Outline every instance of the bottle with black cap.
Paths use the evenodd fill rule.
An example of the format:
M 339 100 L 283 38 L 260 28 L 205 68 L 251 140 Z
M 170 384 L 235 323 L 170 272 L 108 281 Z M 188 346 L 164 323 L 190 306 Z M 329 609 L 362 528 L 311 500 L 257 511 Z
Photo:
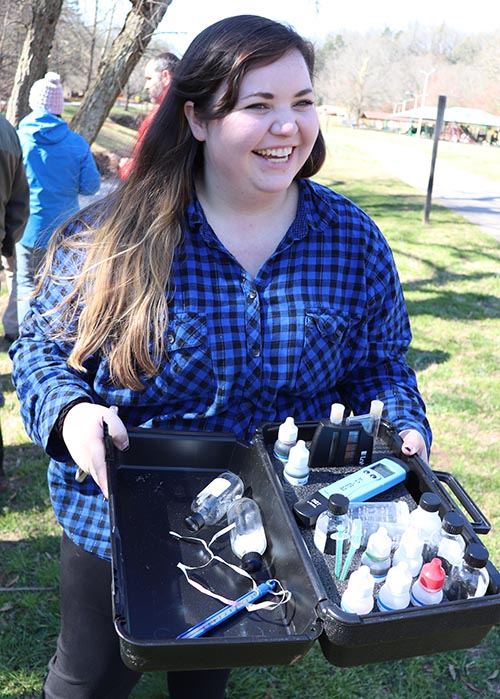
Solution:
M 232 502 L 227 511 L 228 525 L 235 524 L 230 531 L 230 539 L 232 551 L 241 561 L 241 567 L 248 572 L 255 572 L 261 568 L 262 557 L 267 547 L 267 541 L 260 510 L 258 504 L 251 498 L 243 497 Z
M 442 524 L 439 512 L 441 501 L 440 497 L 431 491 L 422 493 L 417 508 L 410 512 L 409 526 L 417 530 L 423 542 L 423 547 L 422 554 L 424 562 L 428 562 L 433 559 L 432 552 L 432 543 L 438 535 L 441 529 Z
M 327 509 L 319 515 L 315 525 L 314 536 L 314 543 L 317 549 L 322 553 L 331 555 L 335 555 L 337 547 L 337 539 L 342 538 L 342 551 L 344 552 L 348 547 L 350 536 L 350 518 L 348 513 L 349 505 L 349 499 L 345 496 L 338 493 L 334 493 L 329 497 Z
M 241 479 L 235 474 L 230 471 L 226 471 L 212 481 L 196 496 L 191 505 L 192 514 L 185 518 L 185 525 L 192 531 L 197 531 L 206 525 L 211 525 L 216 524 L 226 515 L 229 504 L 236 499 L 242 497 L 244 490 L 244 485 Z
M 489 584 L 489 574 L 486 568 L 489 556 L 487 549 L 480 542 L 474 542 L 467 545 L 464 556 L 459 565 L 454 567 L 445 582 L 444 589 L 447 599 L 451 601 L 476 597 L 481 597 L 485 595 Z
M 435 554 L 441 561 L 446 574 L 449 575 L 453 567 L 459 564 L 463 557 L 465 549 L 465 541 L 462 534 L 465 524 L 465 519 L 458 511 L 450 511 L 444 515 L 440 532 L 434 546 Z

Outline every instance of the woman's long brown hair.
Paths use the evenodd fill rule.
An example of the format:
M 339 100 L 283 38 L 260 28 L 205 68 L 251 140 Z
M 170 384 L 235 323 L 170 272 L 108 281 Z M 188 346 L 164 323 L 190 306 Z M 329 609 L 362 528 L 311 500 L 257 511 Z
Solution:
M 110 197 L 98 222 L 90 222 L 86 231 L 73 235 L 61 232 L 51 245 L 41 283 L 50 276 L 51 260 L 61 246 L 71 253 L 84 256 L 84 263 L 71 279 L 64 282 L 71 288 L 59 309 L 62 321 L 57 327 L 75 327 L 72 335 L 65 331 L 65 339 L 74 344 L 67 363 L 78 371 L 85 371 L 85 361 L 97 352 L 107 358 L 112 381 L 118 385 L 140 391 L 144 379 L 157 371 L 165 351 L 165 338 L 168 321 L 168 299 L 175 290 L 169 288 L 170 273 L 176 247 L 180 241 L 184 214 L 193 190 L 194 178 L 203 166 L 203 146 L 193 138 L 184 114 L 184 103 L 192 99 L 197 114 L 204 119 L 220 119 L 234 107 L 243 74 L 254 66 L 269 64 L 293 49 L 301 51 L 312 77 L 314 68 L 314 53 L 311 45 L 289 27 L 265 18 L 251 15 L 243 15 L 222 20 L 204 30 L 192 43 L 179 63 L 172 84 L 144 138 L 131 174 Z M 319 171 L 325 156 L 324 142 L 320 132 L 309 158 L 296 177 L 308 177 Z M 213 97 L 222 84 L 226 87 L 217 102 Z

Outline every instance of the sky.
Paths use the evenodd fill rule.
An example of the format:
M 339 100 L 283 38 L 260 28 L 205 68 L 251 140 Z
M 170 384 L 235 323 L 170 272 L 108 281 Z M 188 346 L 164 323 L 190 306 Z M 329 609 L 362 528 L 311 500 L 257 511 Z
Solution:
M 204 28 L 224 17 L 241 14 L 257 14 L 289 23 L 301 34 L 314 41 L 320 41 L 327 33 L 348 30 L 366 31 L 388 27 L 394 30 L 406 29 L 413 22 L 428 26 L 435 26 L 445 22 L 448 28 L 467 33 L 491 32 L 500 27 L 500 4 L 498 0 L 484 0 L 466 10 L 455 0 L 419 0 L 413 3 L 406 0 L 381 0 L 377 2 L 366 0 L 279 0 L 173 0 L 157 32 L 166 38 L 171 48 L 181 55 L 195 36 Z M 130 0 L 117 0 L 115 19 L 120 25 L 131 6 Z M 82 13 L 89 21 L 94 7 L 94 0 L 79 0 Z M 99 0 L 99 8 L 113 5 L 113 0 Z

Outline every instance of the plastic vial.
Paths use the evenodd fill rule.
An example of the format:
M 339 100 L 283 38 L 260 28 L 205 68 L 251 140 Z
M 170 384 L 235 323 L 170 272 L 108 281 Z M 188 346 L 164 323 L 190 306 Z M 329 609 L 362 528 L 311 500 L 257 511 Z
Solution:
M 373 593 L 375 581 L 369 570 L 368 566 L 361 565 L 358 569 L 352 572 L 348 580 L 347 586 L 341 598 L 341 606 L 342 610 L 348 613 L 359 614 L 367 614 L 372 611 L 374 604 L 374 600 Z
M 274 444 L 273 453 L 276 458 L 283 462 L 287 461 L 289 457 L 289 453 L 291 448 L 297 444 L 298 428 L 294 421 L 294 417 L 287 417 L 283 423 L 279 426 L 278 433 L 278 437 Z
M 486 567 L 489 556 L 487 549 L 480 543 L 472 542 L 466 548 L 463 559 L 459 565 L 453 568 L 449 576 L 445 582 L 445 591 L 446 597 L 450 600 L 466 599 L 474 597 L 480 597 L 485 595 L 489 584 L 489 574 Z
M 340 425 L 342 422 L 344 417 L 345 407 L 342 403 L 334 403 L 331 405 L 330 416 L 330 421 L 334 424 Z
M 309 477 L 309 458 L 310 454 L 305 444 L 305 440 L 298 440 L 296 445 L 291 448 L 289 454 L 288 461 L 285 463 L 283 475 L 286 480 L 293 486 L 301 486 L 307 484 Z
M 398 543 L 403 533 L 408 529 L 410 512 L 407 503 L 403 501 L 375 502 L 370 501 L 364 502 L 359 502 L 351 501 L 349 507 L 349 514 L 352 520 L 358 518 L 362 520 L 363 524 L 363 533 L 361 545 L 366 546 L 369 536 L 376 531 L 381 526 L 385 527 L 394 544 Z
M 241 497 L 231 503 L 228 508 L 227 513 L 228 524 L 236 525 L 230 530 L 230 542 L 233 553 L 241 560 L 242 568 L 248 572 L 254 572 L 260 569 L 262 561 L 262 556 L 267 546 L 267 541 L 260 510 L 258 504 L 252 499 L 245 497 Z
M 441 518 L 439 514 L 439 509 L 441 504 L 441 500 L 438 495 L 432 492 L 424 492 L 421 496 L 417 508 L 410 513 L 410 527 L 416 528 L 424 541 L 423 554 L 424 562 L 428 562 L 432 557 L 432 546 L 441 529 Z
M 465 523 L 464 517 L 458 512 L 454 511 L 450 511 L 444 515 L 442 522 L 442 527 L 437 541 L 435 545 L 435 554 L 441 561 L 446 574 L 449 575 L 454 566 L 459 565 L 464 555 L 465 547 L 465 541 L 462 535 Z
M 371 433 L 374 440 L 377 438 L 384 405 L 382 401 L 376 399 L 371 401 L 370 410 L 370 415 L 373 420 Z
M 391 566 L 391 555 L 392 541 L 387 532 L 386 528 L 382 526 L 374 533 L 370 535 L 367 544 L 366 549 L 361 558 L 361 564 L 368 566 L 371 574 L 377 582 L 385 580 L 388 571 Z
M 343 539 L 342 548 L 343 554 L 348 548 L 350 536 L 350 520 L 348 515 L 349 501 L 347 497 L 341 494 L 334 493 L 329 497 L 327 510 L 319 515 L 315 525 L 314 534 L 314 543 L 317 549 L 322 553 L 330 555 L 335 555 L 337 546 L 337 540 L 339 536 Z M 338 533 L 340 526 L 340 536 Z
M 411 593 L 411 604 L 415 606 L 422 606 L 426 605 L 439 604 L 443 597 L 443 586 L 446 575 L 439 558 L 434 558 L 429 562 L 424 564 L 419 576 L 412 586 Z
M 411 574 L 415 578 L 419 573 L 423 564 L 422 552 L 424 543 L 417 530 L 409 527 L 402 535 L 400 543 L 393 556 L 393 566 L 405 561 Z
M 404 609 L 410 605 L 410 590 L 412 583 L 413 577 L 406 562 L 402 560 L 396 565 L 391 567 L 387 574 L 386 580 L 380 589 L 378 596 L 378 606 L 381 611 L 388 611 Z
M 206 525 L 212 525 L 217 523 L 226 515 L 229 504 L 234 500 L 241 497 L 244 491 L 244 485 L 241 479 L 235 474 L 229 471 L 226 471 L 212 481 L 196 496 L 191 505 L 192 514 L 185 518 L 185 525 L 192 531 L 197 531 Z

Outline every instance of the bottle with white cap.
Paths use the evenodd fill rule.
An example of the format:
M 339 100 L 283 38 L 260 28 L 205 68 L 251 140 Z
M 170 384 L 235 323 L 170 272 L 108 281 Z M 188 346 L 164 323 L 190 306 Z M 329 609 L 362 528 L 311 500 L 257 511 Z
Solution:
M 294 421 L 294 417 L 288 416 L 278 429 L 278 437 L 274 444 L 273 451 L 274 456 L 284 463 L 289 459 L 289 453 L 291 448 L 297 444 L 298 428 Z
M 341 609 L 347 613 L 360 614 L 367 614 L 372 611 L 374 604 L 373 590 L 374 590 L 375 581 L 367 565 L 361 565 L 358 569 L 353 571 L 348 580 L 347 586 L 341 597 Z
M 307 448 L 304 440 L 298 440 L 295 446 L 290 449 L 288 460 L 285 464 L 283 474 L 285 480 L 294 486 L 301 486 L 307 484 L 309 477 L 309 460 L 310 454 Z
M 406 562 L 402 560 L 396 565 L 391 567 L 388 572 L 386 579 L 379 592 L 377 601 L 380 611 L 388 611 L 404 609 L 410 605 L 410 591 L 413 577 Z
M 241 497 L 244 491 L 244 485 L 240 477 L 230 471 L 226 471 L 212 481 L 196 496 L 191 505 L 191 514 L 185 518 L 185 524 L 192 531 L 197 531 L 206 525 L 212 525 L 216 524 L 226 515 L 229 504 L 234 500 Z
M 371 574 L 377 582 L 385 580 L 388 571 L 391 566 L 391 555 L 392 541 L 387 532 L 386 527 L 379 527 L 378 530 L 369 537 L 366 549 L 361 558 L 361 564 L 368 566 Z
M 420 535 L 416 529 L 410 528 L 403 533 L 398 547 L 393 556 L 393 566 L 404 561 L 407 565 L 410 572 L 413 577 L 417 576 L 422 568 L 423 562 L 422 552 L 424 543 Z

